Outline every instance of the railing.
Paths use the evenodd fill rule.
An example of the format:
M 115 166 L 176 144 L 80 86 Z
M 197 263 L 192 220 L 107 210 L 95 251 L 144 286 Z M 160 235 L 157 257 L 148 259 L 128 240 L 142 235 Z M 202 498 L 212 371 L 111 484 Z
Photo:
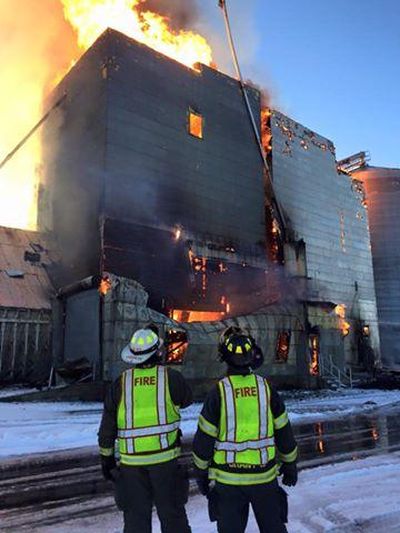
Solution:
M 353 378 L 351 366 L 347 369 L 342 369 L 335 364 L 331 354 L 327 354 L 323 355 L 321 353 L 319 362 L 320 364 L 320 373 L 321 377 L 329 378 L 333 378 L 337 383 L 339 387 L 348 387 L 353 388 Z

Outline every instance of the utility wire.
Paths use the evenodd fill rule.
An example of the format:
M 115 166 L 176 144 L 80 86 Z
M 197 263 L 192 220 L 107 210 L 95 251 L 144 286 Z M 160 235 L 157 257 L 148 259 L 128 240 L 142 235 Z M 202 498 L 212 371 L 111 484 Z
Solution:
M 219 0 L 218 5 L 222 10 L 224 18 L 228 40 L 232 57 L 238 80 L 239 81 L 243 96 L 254 133 L 259 149 L 262 160 L 266 173 L 270 188 L 272 192 L 272 201 L 280 220 L 281 229 L 284 234 L 286 228 L 285 219 L 281 208 L 275 196 L 270 169 L 266 157 L 259 131 L 254 116 L 249 99 L 246 86 L 242 75 L 238 58 L 233 38 L 226 1 L 227 0 Z
M 0 163 L 0 171 L 7 163 L 19 150 L 29 139 L 35 132 L 48 118 L 54 109 L 60 106 L 62 102 L 63 102 L 67 95 L 65 93 L 49 110 L 35 125 L 19 143 L 15 147 Z

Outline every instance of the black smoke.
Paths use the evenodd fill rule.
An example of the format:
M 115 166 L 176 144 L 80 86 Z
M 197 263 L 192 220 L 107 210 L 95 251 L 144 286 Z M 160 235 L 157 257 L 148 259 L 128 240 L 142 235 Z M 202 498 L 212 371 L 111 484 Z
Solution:
M 184 29 L 188 30 L 193 29 L 193 25 L 198 17 L 198 10 L 195 0 L 143 0 L 141 4 L 139 4 L 138 9 L 141 12 L 150 11 L 161 15 L 168 18 L 170 22 L 170 26 L 175 30 Z

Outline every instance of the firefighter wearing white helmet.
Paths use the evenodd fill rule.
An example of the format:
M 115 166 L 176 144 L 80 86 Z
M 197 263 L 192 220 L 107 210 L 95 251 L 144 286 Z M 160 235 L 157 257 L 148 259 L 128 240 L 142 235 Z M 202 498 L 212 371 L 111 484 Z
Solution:
M 142 364 L 158 353 L 162 346 L 162 341 L 156 332 L 149 328 L 137 330 L 133 335 L 128 345 L 121 351 L 121 357 L 124 362 L 131 365 L 135 365 Z
M 188 497 L 188 483 L 187 472 L 178 462 L 180 447 L 180 409 L 189 406 L 192 402 L 192 393 L 181 373 L 161 365 L 163 343 L 156 326 L 150 325 L 135 332 L 121 353 L 122 360 L 130 366 L 114 383 L 105 399 L 103 415 L 99 432 L 99 444 L 104 478 L 115 482 L 116 498 L 117 504 L 124 514 L 124 533 L 151 533 L 152 508 L 155 503 L 163 532 L 173 532 L 178 531 L 184 533 L 191 531 L 184 507 Z M 119 457 L 118 467 L 114 455 L 115 441 L 118 441 Z

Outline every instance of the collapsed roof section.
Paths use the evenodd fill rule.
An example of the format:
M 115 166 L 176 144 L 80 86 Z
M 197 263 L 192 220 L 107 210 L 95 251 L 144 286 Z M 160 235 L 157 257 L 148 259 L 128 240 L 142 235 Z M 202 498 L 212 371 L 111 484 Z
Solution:
M 0 227 L 0 308 L 50 309 L 50 297 L 53 291 L 45 266 L 50 265 L 49 248 L 49 242 L 44 236 L 37 232 L 4 227 Z

